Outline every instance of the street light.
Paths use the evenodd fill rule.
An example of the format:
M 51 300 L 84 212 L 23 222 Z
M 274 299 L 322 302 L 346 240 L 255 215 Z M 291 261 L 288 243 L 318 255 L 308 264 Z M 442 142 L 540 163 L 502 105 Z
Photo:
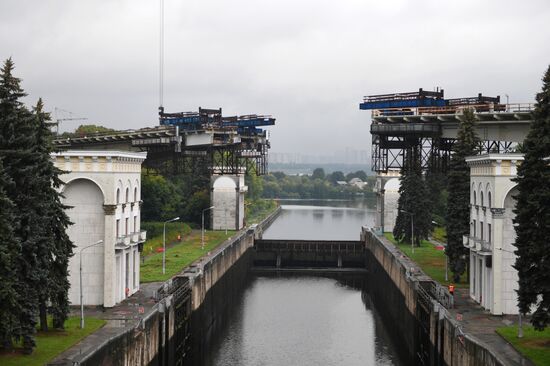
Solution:
M 181 218 L 177 217 L 170 220 L 165 221 L 163 227 L 163 252 L 162 269 L 162 273 L 165 274 L 166 266 L 166 224 L 170 222 L 176 221 L 180 219 Z
M 224 218 L 225 224 L 225 233 L 227 236 L 227 228 L 228 230 L 227 225 L 227 207 L 224 207 L 224 214 L 225 220 Z
M 398 211 L 411 215 L 411 246 L 412 254 L 414 254 L 414 213 L 409 212 L 401 209 L 401 210 Z
M 201 249 L 204 250 L 204 216 L 205 212 L 209 210 L 214 208 L 216 206 L 212 206 L 202 210 L 202 222 L 201 239 Z
M 79 253 L 79 259 L 80 263 L 79 270 L 80 293 L 81 313 L 80 328 L 83 329 L 85 324 L 84 319 L 84 312 L 83 295 L 83 291 L 82 270 L 82 253 L 84 250 L 89 248 L 103 243 L 103 240 L 100 240 L 96 242 L 81 249 Z

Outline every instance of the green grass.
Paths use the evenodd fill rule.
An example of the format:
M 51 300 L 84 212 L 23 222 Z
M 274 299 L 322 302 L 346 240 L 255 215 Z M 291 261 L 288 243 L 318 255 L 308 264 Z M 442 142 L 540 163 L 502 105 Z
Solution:
M 216 247 L 228 238 L 235 234 L 235 231 L 228 231 L 226 235 L 224 231 L 205 231 L 205 246 L 204 251 L 201 247 L 201 233 L 199 229 L 185 236 L 183 241 L 167 247 L 166 254 L 166 274 L 162 275 L 162 253 L 157 253 L 147 256 L 140 269 L 140 279 L 142 283 L 150 282 L 165 281 L 181 271 L 187 266 Z
M 163 246 L 163 222 L 144 222 L 141 226 L 143 230 L 147 230 L 147 236 L 150 238 L 144 244 L 142 256 L 146 256 L 155 253 L 157 249 Z M 181 222 L 166 223 L 166 244 L 178 241 L 176 236 L 180 235 L 183 240 L 192 232 L 191 228 L 188 224 Z
M 518 351 L 537 365 L 550 365 L 550 327 L 541 332 L 537 331 L 532 327 L 524 327 L 524 338 L 517 338 L 518 328 L 517 326 L 500 327 L 495 331 L 515 347 Z
M 270 214 L 276 210 L 278 206 L 276 200 L 260 200 L 248 203 L 247 202 L 246 209 L 246 216 L 247 225 L 260 223 L 264 219 Z
M 434 239 L 440 242 L 445 243 L 447 242 L 447 235 L 445 227 L 443 227 L 435 226 L 432 235 L 433 239 Z
M 384 236 L 394 244 L 410 258 L 419 265 L 426 274 L 436 281 L 445 286 L 449 285 L 453 281 L 445 281 L 445 265 L 446 257 L 443 250 L 437 250 L 434 245 L 427 241 L 422 241 L 420 247 L 415 247 L 413 255 L 410 244 L 397 242 L 391 233 L 385 233 Z M 469 287 L 469 283 L 466 281 L 466 277 L 465 275 L 461 277 L 461 283 L 455 283 L 455 287 Z M 449 270 L 449 279 L 452 279 L 452 274 Z
M 21 349 L 16 348 L 14 353 L 6 353 L 0 350 L 0 365 L 5 366 L 34 366 L 43 365 L 51 361 L 57 356 L 85 337 L 103 326 L 106 322 L 105 320 L 89 317 L 85 318 L 85 329 L 80 329 L 80 317 L 70 317 L 65 323 L 65 330 L 51 330 L 47 332 L 37 332 L 36 337 L 37 347 L 31 355 L 24 355 L 20 353 Z

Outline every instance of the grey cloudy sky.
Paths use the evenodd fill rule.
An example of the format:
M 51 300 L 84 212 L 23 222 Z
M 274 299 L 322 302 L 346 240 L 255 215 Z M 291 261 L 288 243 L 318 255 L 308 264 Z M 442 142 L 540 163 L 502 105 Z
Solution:
M 167 111 L 191 111 L 200 107 L 223 108 L 225 114 L 271 114 L 277 118 L 277 126 L 272 128 L 272 152 L 304 152 L 327 155 L 333 150 L 349 147 L 363 149 L 370 147 L 369 113 L 358 109 L 362 95 L 443 87 L 447 97 L 474 96 L 480 91 L 487 95 L 510 94 L 510 102 L 531 102 L 541 85 L 540 78 L 550 63 L 550 1 L 463 0 L 459 1 L 425 0 L 192 0 L 165 0 L 165 106 Z M 88 118 L 90 122 L 123 129 L 157 125 L 158 99 L 159 0 L 61 1 L 0 0 L 0 59 L 13 58 L 31 103 L 41 96 L 51 111 L 56 106 Z

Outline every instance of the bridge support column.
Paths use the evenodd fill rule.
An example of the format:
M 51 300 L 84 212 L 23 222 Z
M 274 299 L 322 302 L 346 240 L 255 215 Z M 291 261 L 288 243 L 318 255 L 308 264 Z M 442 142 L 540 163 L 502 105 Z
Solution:
M 342 268 L 342 255 L 340 254 L 338 254 L 337 265 L 338 268 Z
M 281 267 L 281 255 L 282 254 L 278 253 L 276 259 L 276 267 L 279 268 Z
M 211 217 L 211 228 L 214 230 L 239 230 L 244 227 L 245 222 L 244 215 L 244 198 L 248 188 L 244 184 L 244 175 L 216 175 L 211 178 L 212 185 L 211 196 L 211 204 L 213 207 Z
M 398 171 L 389 171 L 385 173 L 379 173 L 376 184 L 377 200 L 377 213 L 375 219 L 375 225 L 383 232 L 391 232 L 393 229 L 397 215 L 397 203 L 399 196 L 399 187 L 400 183 L 399 179 L 400 175 Z

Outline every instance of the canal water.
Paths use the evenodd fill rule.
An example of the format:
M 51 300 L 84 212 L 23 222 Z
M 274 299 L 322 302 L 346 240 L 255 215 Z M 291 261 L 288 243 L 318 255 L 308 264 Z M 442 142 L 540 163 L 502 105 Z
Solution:
M 302 366 L 325 365 L 330 366 L 401 365 L 396 352 L 369 297 L 365 279 L 356 275 L 319 276 L 299 275 L 266 275 L 250 274 L 239 302 L 232 312 L 227 323 L 210 346 L 205 365 L 210 366 L 228 366 L 232 365 L 255 366 L 298 365 Z M 372 226 L 375 211 L 363 201 L 283 201 L 281 214 L 263 236 L 267 239 L 313 239 L 358 240 L 362 225 Z

